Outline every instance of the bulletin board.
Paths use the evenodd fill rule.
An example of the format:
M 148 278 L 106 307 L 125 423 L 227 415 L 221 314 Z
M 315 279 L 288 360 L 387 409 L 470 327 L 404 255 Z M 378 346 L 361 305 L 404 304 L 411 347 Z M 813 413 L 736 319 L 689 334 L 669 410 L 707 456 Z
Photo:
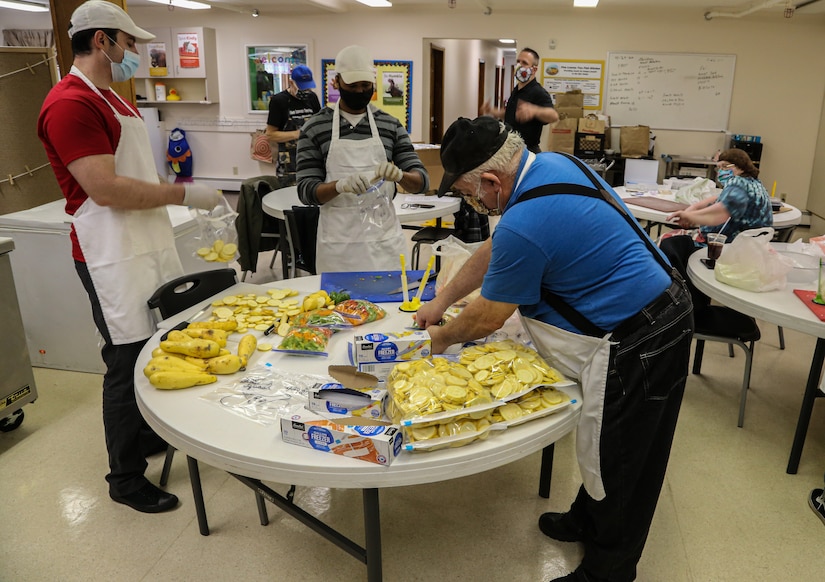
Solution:
M 62 194 L 44 148 L 37 135 L 36 128 L 41 106 L 52 87 L 58 80 L 54 49 L 42 47 L 0 47 L 0 92 L 3 96 L 3 105 L 0 109 L 0 127 L 4 128 L 0 136 L 0 215 L 29 209 L 62 198 Z
M 411 132 L 411 105 L 412 61 L 385 61 L 375 60 L 374 64 L 376 71 L 376 90 L 373 95 L 371 103 L 380 109 L 396 118 L 406 128 L 407 132 Z M 334 59 L 322 59 L 322 68 L 324 80 L 323 87 L 323 103 L 329 107 L 339 99 L 339 92 L 332 86 L 335 76 Z
M 611 126 L 645 125 L 658 129 L 709 131 L 723 131 L 727 129 L 731 105 L 736 55 L 711 54 L 625 52 L 609 52 L 605 111 L 611 116 Z
M 556 102 L 555 95 L 573 90 L 580 90 L 584 96 L 584 109 L 597 111 L 602 109 L 602 93 L 605 65 L 604 60 L 572 60 L 542 59 L 540 71 L 540 82 Z

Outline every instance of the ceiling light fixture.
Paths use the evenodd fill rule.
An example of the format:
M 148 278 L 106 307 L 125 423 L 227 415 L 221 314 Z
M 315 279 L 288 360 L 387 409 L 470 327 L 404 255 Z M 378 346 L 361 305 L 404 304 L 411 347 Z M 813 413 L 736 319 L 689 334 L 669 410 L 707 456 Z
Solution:
M 0 0 L 0 8 L 6 8 L 23 11 L 32 12 L 49 12 L 49 6 L 32 2 L 27 2 L 23 0 Z
M 386 0 L 356 0 L 360 3 L 370 7 L 392 7 L 392 3 Z
M 599 0 L 574 0 L 574 7 L 597 7 Z
M 196 10 L 200 10 L 211 9 L 211 5 L 191 0 L 148 0 L 151 2 L 181 8 Z
M 499 39 L 499 42 L 503 44 L 515 44 L 516 41 L 513 39 L 505 38 L 501 38 L 503 39 Z

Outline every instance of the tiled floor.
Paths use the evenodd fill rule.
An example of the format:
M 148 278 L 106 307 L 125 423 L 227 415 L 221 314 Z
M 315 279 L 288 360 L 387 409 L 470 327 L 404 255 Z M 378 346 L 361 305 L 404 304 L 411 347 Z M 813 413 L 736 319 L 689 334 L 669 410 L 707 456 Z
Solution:
M 100 410 L 100 375 L 35 369 L 39 400 L 25 407 L 25 419 L 20 429 L 0 435 L 0 576 L 2 582 L 59 581 L 168 581 L 211 580 L 344 582 L 366 580 L 364 566 L 271 505 L 269 526 L 260 527 L 252 492 L 224 472 L 200 465 L 212 535 L 199 536 L 184 455 L 176 455 L 168 489 L 182 498 L 179 508 L 166 514 L 145 515 L 109 501 L 103 477 L 107 469 Z M 822 485 L 825 464 L 825 407 L 816 405 L 798 475 L 787 475 L 785 469 L 815 340 L 786 329 L 787 349 L 779 351 L 776 327 L 762 323 L 763 339 L 757 344 L 745 426 L 736 428 L 743 359 L 739 352 L 730 360 L 724 345 L 708 343 L 702 374 L 689 379 L 666 481 L 638 574 L 638 580 L 654 582 L 819 581 L 825 571 L 824 528 L 807 506 L 807 492 Z M 550 500 L 537 496 L 539 454 L 486 473 L 435 484 L 385 489 L 380 492 L 385 581 L 394 582 L 442 580 L 543 582 L 575 568 L 582 555 L 579 544 L 555 542 L 541 535 L 535 522 L 542 511 L 567 509 L 580 483 L 574 453 L 573 435 L 558 442 Z M 298 488 L 295 500 L 313 514 L 358 540 L 363 540 L 361 496 L 357 490 Z M 251 282 L 265 282 L 280 274 L 268 271 L 268 252 Z M 156 483 L 164 457 L 151 457 L 148 475 Z M 286 493 L 287 485 L 272 484 L 277 491 Z

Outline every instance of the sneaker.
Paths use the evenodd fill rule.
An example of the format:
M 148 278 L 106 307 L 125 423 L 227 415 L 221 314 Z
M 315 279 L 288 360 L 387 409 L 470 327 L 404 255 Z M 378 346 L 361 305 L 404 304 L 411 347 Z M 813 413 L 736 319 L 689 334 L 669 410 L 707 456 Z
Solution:
M 584 540 L 584 533 L 578 526 L 572 523 L 568 513 L 548 512 L 540 516 L 539 521 L 539 527 L 542 532 L 549 537 L 558 541 L 573 542 L 579 542 Z
M 825 524 L 825 495 L 823 489 L 815 489 L 810 492 L 808 502 L 810 507 L 821 521 Z
M 138 511 L 146 513 L 160 513 L 174 508 L 178 503 L 178 499 L 174 494 L 168 493 L 162 490 L 150 483 L 146 483 L 142 488 L 130 494 L 121 496 L 110 493 L 110 497 L 115 501 L 129 506 Z

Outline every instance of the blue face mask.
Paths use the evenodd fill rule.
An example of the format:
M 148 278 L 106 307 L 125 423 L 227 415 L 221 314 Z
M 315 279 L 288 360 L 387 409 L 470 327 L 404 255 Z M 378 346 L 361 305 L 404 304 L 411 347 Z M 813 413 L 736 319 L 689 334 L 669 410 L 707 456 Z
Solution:
M 131 51 L 127 51 L 118 45 L 110 36 L 111 42 L 123 50 L 124 56 L 121 63 L 115 63 L 104 51 L 104 55 L 110 60 L 113 82 L 121 82 L 129 80 L 133 77 L 140 65 L 140 57 L 135 53 Z
M 734 171 L 731 169 L 722 169 L 717 172 L 717 178 L 720 183 L 724 185 L 727 182 L 734 176 Z

